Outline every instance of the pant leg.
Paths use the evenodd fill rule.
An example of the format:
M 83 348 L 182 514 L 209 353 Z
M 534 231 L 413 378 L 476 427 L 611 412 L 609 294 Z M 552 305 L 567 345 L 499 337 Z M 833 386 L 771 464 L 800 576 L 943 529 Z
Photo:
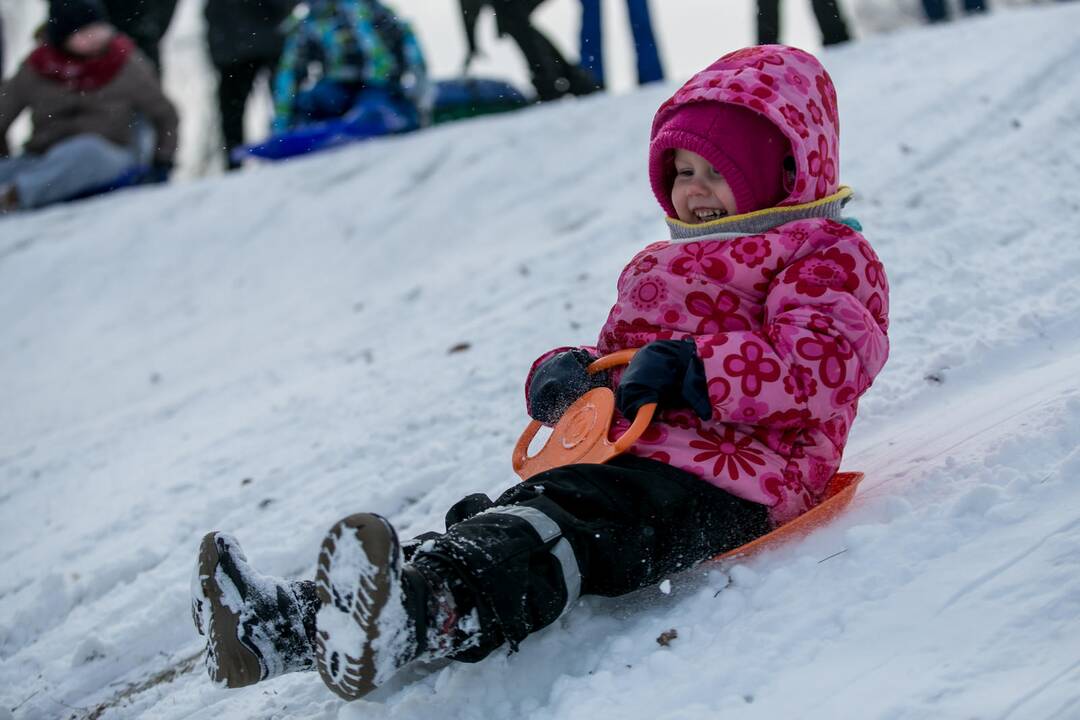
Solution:
M 762 535 L 769 530 L 767 508 L 734 497 L 685 472 L 659 462 L 627 456 L 605 465 L 573 465 L 545 472 L 504 492 L 489 508 L 472 496 L 463 500 L 475 514 L 449 527 L 447 533 L 433 540 L 414 556 L 414 561 L 430 555 L 453 566 L 471 592 L 480 616 L 481 637 L 478 645 L 454 657 L 467 661 L 479 660 L 507 641 L 512 648 L 529 634 L 551 624 L 583 595 L 619 596 L 655 583 L 672 574 Z
M 664 75 L 655 38 L 648 4 L 648 0 L 627 0 L 627 6 L 634 42 L 637 60 L 638 83 L 642 85 L 663 80 Z
M 22 208 L 40 207 L 71 198 L 82 193 L 111 183 L 135 165 L 135 158 L 131 150 L 114 144 L 97 135 L 83 134 L 58 143 L 38 158 L 32 167 L 14 178 Z
M 851 39 L 845 18 L 843 16 L 838 0 L 812 0 L 812 7 L 822 34 L 822 45 L 827 46 L 846 42 Z
M 757 0 L 757 44 L 761 45 L 778 43 L 780 36 L 780 0 Z
M 948 16 L 947 11 L 947 7 L 944 0 L 921 0 L 927 20 L 932 23 L 939 22 L 946 20 Z
M 217 68 L 219 78 L 217 92 L 218 105 L 226 167 L 232 169 L 239 166 L 232 158 L 233 149 L 244 145 L 244 119 L 247 101 L 261 65 L 256 61 L 235 63 Z
M 503 2 L 499 7 L 498 21 L 500 30 L 513 38 L 523 53 L 530 70 L 532 82 L 537 92 L 538 99 L 545 101 L 556 99 L 568 93 L 578 95 L 588 94 L 596 89 L 595 81 L 585 70 L 567 61 L 548 38 L 531 24 L 527 10 L 513 3 Z
M 964 10 L 968 13 L 985 12 L 986 8 L 983 0 L 964 0 Z
M 605 80 L 603 58 L 602 21 L 602 7 L 601 0 L 581 0 L 582 8 L 580 39 L 580 65 L 591 74 L 598 88 L 603 88 Z

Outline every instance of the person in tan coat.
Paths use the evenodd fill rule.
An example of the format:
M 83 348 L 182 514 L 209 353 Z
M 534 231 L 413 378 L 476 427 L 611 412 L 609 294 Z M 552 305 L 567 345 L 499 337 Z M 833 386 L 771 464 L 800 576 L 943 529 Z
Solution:
M 40 207 L 108 186 L 120 177 L 136 171 L 141 164 L 135 150 L 136 132 L 140 115 L 153 127 L 156 145 L 143 179 L 160 182 L 168 179 L 176 149 L 178 118 L 175 107 L 165 96 L 151 64 L 128 37 L 116 31 L 94 0 L 54 0 L 39 43 L 10 80 L 0 86 L 0 211 Z M 6 134 L 10 126 L 24 110 L 30 110 L 33 129 L 21 155 L 10 157 Z

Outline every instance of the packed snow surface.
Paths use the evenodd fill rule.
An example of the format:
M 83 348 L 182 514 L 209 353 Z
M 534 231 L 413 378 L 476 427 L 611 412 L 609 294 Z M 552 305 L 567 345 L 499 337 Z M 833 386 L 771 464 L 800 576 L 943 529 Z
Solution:
M 1002 11 L 979 19 L 872 39 L 823 55 L 839 89 L 843 131 L 842 178 L 859 196 L 850 207 L 883 259 L 892 281 L 892 359 L 863 401 L 843 466 L 867 473 L 852 506 L 827 529 L 741 564 L 702 567 L 621 600 L 587 598 L 561 621 L 528 639 L 514 656 L 499 651 L 481 663 L 418 668 L 363 701 L 344 705 L 310 672 L 231 692 L 212 687 L 205 674 L 189 612 L 188 582 L 200 537 L 211 528 L 235 533 L 260 572 L 310 577 L 322 535 L 349 512 L 374 511 L 389 516 L 404 537 L 441 526 L 444 509 L 471 491 L 495 495 L 510 484 L 509 451 L 525 420 L 520 381 L 533 358 L 554 345 L 592 342 L 614 298 L 614 278 L 636 249 L 667 235 L 646 180 L 646 141 L 651 114 L 672 87 L 559 103 L 507 116 L 479 119 L 227 177 L 132 191 L 0 221 L 0 718 L 262 718 L 769 719 L 782 718 L 1063 720 L 1080 717 L 1080 35 L 1080 2 Z

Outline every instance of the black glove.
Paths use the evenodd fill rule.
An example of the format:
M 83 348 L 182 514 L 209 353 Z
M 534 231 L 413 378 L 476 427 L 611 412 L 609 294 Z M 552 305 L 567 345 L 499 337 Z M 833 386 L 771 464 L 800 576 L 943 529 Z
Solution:
M 641 406 L 655 402 L 668 408 L 689 406 L 703 420 L 711 419 L 712 412 L 703 365 L 697 354 L 695 344 L 689 340 L 662 340 L 649 343 L 639 350 L 624 373 L 616 392 L 616 406 L 627 419 L 633 419 Z
M 558 420 L 574 401 L 593 388 L 607 386 L 609 382 L 608 372 L 589 374 L 586 367 L 594 360 L 586 351 L 579 349 L 570 349 L 556 354 L 539 365 L 534 373 L 529 385 L 528 392 L 530 415 L 535 419 L 545 423 L 552 424 Z
M 165 161 L 155 161 L 146 171 L 143 177 L 143 182 L 147 184 L 160 184 L 167 183 L 174 168 L 173 162 Z

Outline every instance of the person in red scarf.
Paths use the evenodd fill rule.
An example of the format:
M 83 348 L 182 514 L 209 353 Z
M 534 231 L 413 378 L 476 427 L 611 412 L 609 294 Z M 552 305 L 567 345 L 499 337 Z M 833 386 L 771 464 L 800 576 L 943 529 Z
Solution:
M 95 0 L 53 0 L 40 42 L 9 81 L 0 86 L 0 212 L 45 206 L 103 188 L 137 169 L 140 163 L 135 150 L 138 116 L 145 118 L 154 129 L 156 145 L 146 179 L 164 182 L 170 172 L 176 148 L 178 117 L 173 105 L 165 96 L 151 64 L 129 38 L 115 30 Z M 10 157 L 6 134 L 13 121 L 26 109 L 30 111 L 33 131 L 20 156 Z

